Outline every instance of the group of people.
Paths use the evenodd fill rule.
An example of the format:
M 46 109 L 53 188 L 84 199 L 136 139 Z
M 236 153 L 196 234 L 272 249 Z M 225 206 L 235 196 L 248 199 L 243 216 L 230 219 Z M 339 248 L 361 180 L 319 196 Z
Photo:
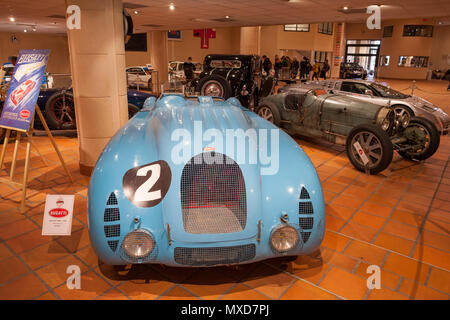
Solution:
M 291 79 L 296 79 L 298 75 L 300 80 L 304 79 L 308 80 L 310 79 L 314 80 L 315 79 L 319 80 L 319 77 L 325 79 L 327 78 L 327 74 L 330 69 L 330 66 L 327 59 L 322 64 L 316 60 L 313 66 L 308 57 L 304 57 L 300 63 L 295 55 L 292 60 L 289 56 L 282 56 L 281 58 L 277 55 L 275 55 L 275 61 L 273 65 L 271 61 L 266 55 L 263 55 L 263 61 L 262 66 L 265 73 L 269 75 L 271 70 L 273 69 L 275 73 L 275 78 L 279 79 L 282 68 L 289 69 Z

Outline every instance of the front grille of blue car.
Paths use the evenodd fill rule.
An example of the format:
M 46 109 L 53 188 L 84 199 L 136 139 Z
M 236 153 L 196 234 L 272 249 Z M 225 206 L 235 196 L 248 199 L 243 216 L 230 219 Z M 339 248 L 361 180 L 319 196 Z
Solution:
M 314 225 L 314 220 L 313 215 L 314 213 L 313 204 L 311 201 L 310 195 L 306 188 L 302 187 L 299 198 L 299 223 L 301 230 L 301 236 L 304 244 L 308 241 L 311 235 L 311 231 Z
M 228 247 L 198 248 L 177 247 L 174 251 L 174 256 L 175 262 L 181 265 L 192 266 L 205 266 L 227 265 L 240 263 L 254 259 L 256 255 L 256 247 L 253 243 L 252 244 L 244 245 Z
M 120 221 L 120 211 L 118 205 L 118 201 L 116 195 L 112 191 L 108 198 L 106 203 L 106 207 L 104 213 L 104 223 L 105 221 L 104 230 L 104 234 L 107 239 L 107 243 L 110 248 L 113 252 L 116 252 L 119 243 L 120 231 L 120 224 L 118 224 Z
M 247 212 L 245 182 L 241 169 L 235 161 L 225 155 L 215 152 L 205 152 L 194 157 L 187 163 L 183 169 L 181 179 L 181 201 L 183 225 L 186 232 L 194 234 L 212 234 L 242 232 L 245 228 L 247 219 Z

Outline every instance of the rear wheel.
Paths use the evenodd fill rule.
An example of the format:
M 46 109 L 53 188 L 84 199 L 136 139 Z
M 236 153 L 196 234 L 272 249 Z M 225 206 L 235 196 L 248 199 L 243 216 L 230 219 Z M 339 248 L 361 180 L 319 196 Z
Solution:
M 67 92 L 58 92 L 49 98 L 45 106 L 46 114 L 45 115 L 47 123 L 51 129 L 63 129 L 67 130 L 76 128 L 75 109 L 74 101 L 72 93 Z
M 393 157 L 393 146 L 388 134 L 377 126 L 370 124 L 364 124 L 356 127 L 352 130 L 347 138 L 346 148 L 348 157 L 350 161 L 356 169 L 363 172 L 367 172 L 371 174 L 376 174 L 387 168 L 391 162 Z M 355 146 L 357 142 L 360 145 L 362 150 L 360 153 Z M 366 164 L 364 160 L 368 160 Z
M 404 151 L 397 152 L 404 158 L 417 161 L 424 160 L 432 156 L 437 150 L 439 146 L 440 142 L 440 136 L 438 131 L 432 122 L 426 119 L 418 117 L 412 117 L 408 126 L 403 133 L 404 135 L 412 145 L 411 149 Z
M 271 105 L 267 104 L 258 107 L 256 113 L 261 117 L 277 126 L 281 125 L 280 124 L 280 116 L 279 112 L 277 108 Z

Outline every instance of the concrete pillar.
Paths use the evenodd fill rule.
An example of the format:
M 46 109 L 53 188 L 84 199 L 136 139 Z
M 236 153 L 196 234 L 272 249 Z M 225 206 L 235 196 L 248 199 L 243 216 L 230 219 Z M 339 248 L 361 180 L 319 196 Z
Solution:
M 148 33 L 149 40 L 150 44 L 150 58 L 152 66 L 159 72 L 159 85 L 164 84 L 168 79 L 168 46 L 167 31 L 153 31 Z
M 254 27 L 241 27 L 240 32 L 240 54 L 255 54 L 260 55 L 261 39 L 261 26 Z
M 340 66 L 340 62 L 342 62 L 341 58 L 345 55 L 346 46 L 345 31 L 345 22 L 335 24 L 334 28 L 333 51 L 333 58 L 329 62 L 331 69 L 331 78 L 339 78 Z
M 76 112 L 77 126 L 80 156 L 80 172 L 89 176 L 98 157 L 106 144 L 119 128 L 126 123 L 128 117 L 127 108 L 124 37 L 122 13 L 123 9 L 122 0 L 66 0 L 66 5 L 78 5 L 81 10 L 81 29 L 67 30 L 70 55 L 72 79 Z

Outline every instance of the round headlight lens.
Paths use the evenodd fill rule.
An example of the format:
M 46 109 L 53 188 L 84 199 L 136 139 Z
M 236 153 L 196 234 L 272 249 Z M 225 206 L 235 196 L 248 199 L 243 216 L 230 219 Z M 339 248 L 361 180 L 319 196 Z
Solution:
M 126 235 L 123 241 L 122 246 L 125 253 L 129 256 L 135 258 L 142 258 L 148 256 L 153 250 L 155 246 L 155 243 L 152 237 L 148 231 L 142 229 L 138 229 L 131 232 Z
M 383 121 L 381 125 L 382 130 L 386 131 L 388 130 L 390 126 L 390 122 L 388 117 L 386 117 Z
M 401 120 L 401 124 L 403 128 L 404 128 L 408 127 L 410 120 L 410 116 L 406 111 L 402 116 Z
M 282 253 L 286 252 L 294 248 L 298 244 L 299 240 L 299 236 L 297 230 L 291 226 L 283 226 L 278 228 L 273 231 L 270 240 L 272 248 L 276 251 Z

